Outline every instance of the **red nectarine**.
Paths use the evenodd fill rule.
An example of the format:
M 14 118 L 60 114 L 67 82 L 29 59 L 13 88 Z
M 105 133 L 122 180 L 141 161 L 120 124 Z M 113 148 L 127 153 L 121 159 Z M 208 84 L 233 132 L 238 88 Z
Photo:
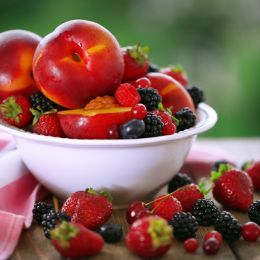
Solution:
M 18 94 L 28 95 L 37 90 L 33 77 L 32 70 L 32 62 L 34 53 L 37 46 L 41 39 L 40 36 L 28 31 L 22 30 L 12 30 L 0 33 L 0 101 L 7 97 Z
M 78 108 L 83 107 L 89 100 L 99 96 L 113 94 L 117 86 L 121 82 L 123 75 L 124 65 L 120 47 L 116 39 L 107 29 L 96 23 L 83 20 L 74 20 L 65 23 L 59 26 L 50 34 L 45 37 L 40 43 L 35 53 L 33 65 L 33 70 L 36 81 L 44 95 L 56 103 L 67 108 Z

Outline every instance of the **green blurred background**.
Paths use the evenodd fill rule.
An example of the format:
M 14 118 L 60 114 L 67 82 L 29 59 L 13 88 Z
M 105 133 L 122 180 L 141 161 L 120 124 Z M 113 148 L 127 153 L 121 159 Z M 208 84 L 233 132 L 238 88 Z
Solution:
M 219 116 L 219 121 L 215 127 L 203 136 L 260 136 L 260 12 L 260 0 L 220 0 L 216 1 L 202 0 L 87 0 L 22 0 L 0 0 L 0 31 L 19 28 L 29 30 L 43 36 L 49 33 L 62 22 L 74 19 L 85 19 L 98 22 L 111 31 L 116 37 L 122 46 L 131 45 L 139 42 L 150 46 L 150 57 L 153 63 L 163 66 L 178 63 L 183 65 L 187 72 L 192 84 L 198 85 L 205 90 L 207 102 L 215 108 Z

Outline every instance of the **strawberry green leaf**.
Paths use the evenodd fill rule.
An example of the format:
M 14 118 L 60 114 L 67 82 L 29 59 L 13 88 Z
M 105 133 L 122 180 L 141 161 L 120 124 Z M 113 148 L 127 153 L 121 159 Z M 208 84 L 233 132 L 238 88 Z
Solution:
M 40 116 L 44 113 L 38 110 L 36 110 L 32 108 L 30 108 L 30 110 L 33 116 L 34 116 L 33 120 L 32 125 L 35 125 L 38 121 L 40 117 Z
M 112 201 L 112 194 L 110 192 L 106 191 L 100 191 L 99 194 L 106 197 L 111 203 Z
M 158 109 L 161 111 L 165 111 L 165 109 L 162 102 L 161 101 L 158 105 Z
M 242 165 L 241 169 L 244 171 L 245 171 L 253 164 L 253 160 L 251 161 L 246 162 Z
M 218 171 L 212 171 L 211 174 L 211 179 L 212 181 L 216 181 L 218 179 L 223 175 L 223 173 L 231 169 L 232 169 L 233 166 L 229 164 L 220 164 L 219 167 Z
M 128 49 L 127 51 L 130 57 L 135 60 L 142 66 L 143 66 L 148 59 L 149 46 L 144 46 L 142 47 L 139 43 L 129 48 Z
M 14 96 L 10 96 L 12 97 L 7 98 L 0 106 L 1 113 L 3 114 L 5 118 L 7 118 L 14 119 L 16 123 L 18 123 L 20 122 L 19 113 L 20 115 L 23 111 L 20 105 L 18 103 L 17 105 L 16 99 Z
M 209 194 L 209 193 L 212 189 L 212 185 L 209 185 L 211 186 L 207 188 L 206 186 L 206 182 L 205 181 L 201 181 L 198 185 L 200 190 L 205 196 Z

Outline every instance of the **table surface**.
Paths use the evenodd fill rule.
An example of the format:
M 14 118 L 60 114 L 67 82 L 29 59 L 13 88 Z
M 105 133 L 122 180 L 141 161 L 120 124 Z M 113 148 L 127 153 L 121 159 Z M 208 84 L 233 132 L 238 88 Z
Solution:
M 62 259 L 53 248 L 50 242 L 44 236 L 41 229 L 34 223 L 31 228 L 23 232 L 16 250 L 10 259 L 13 260 L 19 260 L 24 259 L 29 260 L 33 259 L 42 260 Z M 236 138 L 232 139 L 230 138 L 222 139 L 200 139 L 196 142 L 209 146 L 224 149 L 236 157 L 241 164 L 245 161 L 253 159 L 260 159 L 260 138 Z M 240 240 L 230 245 L 224 243 L 217 255 L 214 256 L 214 259 L 237 259 L 248 260 L 252 259 L 256 260 L 260 260 L 260 240 L 253 243 L 247 242 L 240 239 Z M 140 259 L 129 252 L 122 242 L 114 244 L 105 244 L 105 245 L 100 254 L 91 258 L 100 260 L 105 259 Z M 185 252 L 182 243 L 174 241 L 170 250 L 160 259 L 173 259 L 190 260 L 191 256 L 193 259 L 212 259 L 212 257 L 205 255 L 200 247 L 196 253 L 191 255 Z M 124 219 L 125 211 L 123 210 L 115 210 L 110 221 L 114 223 L 118 223 L 122 225 L 124 234 L 125 235 L 128 229 L 128 225 Z M 197 236 L 201 244 L 203 238 L 206 232 L 213 229 L 213 227 L 200 227 Z M 243 223 L 248 221 L 247 215 L 236 211 L 229 211 Z M 254 199 L 260 199 L 260 193 L 256 194 Z

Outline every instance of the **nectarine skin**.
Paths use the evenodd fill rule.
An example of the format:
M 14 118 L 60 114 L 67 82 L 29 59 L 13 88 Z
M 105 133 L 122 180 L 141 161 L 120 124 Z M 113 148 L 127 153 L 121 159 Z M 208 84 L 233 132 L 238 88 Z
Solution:
M 113 108 L 94 110 L 76 109 L 78 110 L 69 110 L 58 112 L 58 116 L 60 120 L 61 126 L 66 136 L 70 138 L 85 139 L 109 139 L 109 129 L 114 126 L 118 127 L 122 124 L 132 119 L 133 119 L 132 108 L 130 107 L 115 107 Z
M 167 75 L 161 73 L 155 72 L 151 73 L 149 73 L 145 76 L 151 81 L 151 86 L 159 91 L 159 93 L 162 97 L 162 101 L 165 108 L 172 107 L 172 113 L 174 114 L 184 107 L 188 107 L 189 108 L 193 111 L 195 111 L 195 107 L 191 97 L 182 85 L 171 77 Z
M 31 32 L 23 30 L 12 30 L 0 33 L 0 101 L 10 96 L 18 94 L 28 95 L 38 90 L 37 88 L 32 75 L 32 62 L 34 53 L 37 46 L 41 39 L 41 37 Z
M 52 101 L 66 108 L 80 108 L 85 106 L 88 101 L 98 96 L 113 94 L 117 86 L 122 80 L 124 68 L 123 58 L 119 44 L 113 35 L 107 29 L 96 23 L 83 20 L 72 20 L 57 27 L 54 32 L 46 36 L 40 43 L 37 49 L 34 57 L 33 68 L 34 76 L 42 92 Z

